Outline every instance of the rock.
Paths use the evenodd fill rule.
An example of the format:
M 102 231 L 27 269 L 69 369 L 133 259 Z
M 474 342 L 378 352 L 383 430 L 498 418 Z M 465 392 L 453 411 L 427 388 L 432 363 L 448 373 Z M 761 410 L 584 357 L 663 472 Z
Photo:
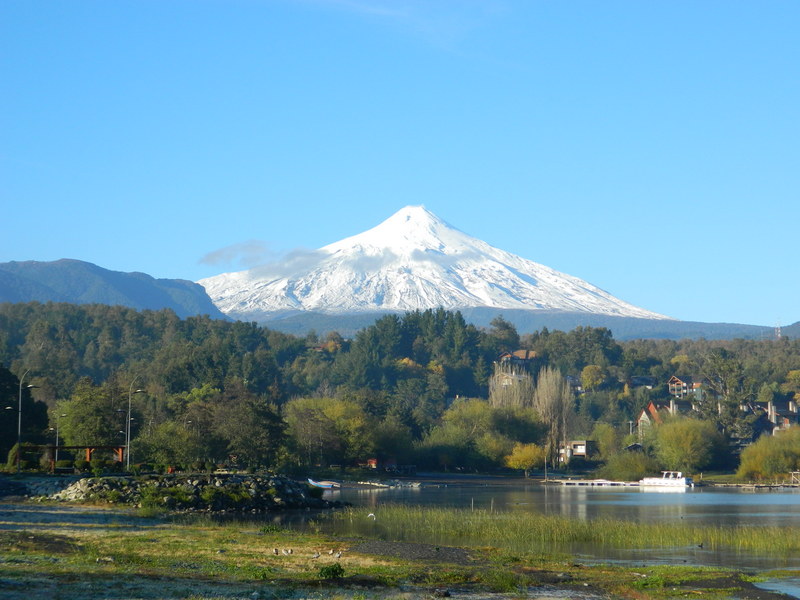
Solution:
M 69 502 L 79 502 L 91 499 L 140 506 L 142 502 L 142 495 L 146 488 L 150 489 L 149 498 L 157 498 L 161 506 L 182 510 L 207 510 L 219 512 L 227 511 L 256 513 L 279 509 L 329 508 L 338 505 L 309 496 L 305 485 L 282 476 L 263 477 L 259 476 L 221 475 L 206 477 L 172 475 L 162 476 L 83 478 L 72 483 L 69 487 L 48 493 L 53 500 Z

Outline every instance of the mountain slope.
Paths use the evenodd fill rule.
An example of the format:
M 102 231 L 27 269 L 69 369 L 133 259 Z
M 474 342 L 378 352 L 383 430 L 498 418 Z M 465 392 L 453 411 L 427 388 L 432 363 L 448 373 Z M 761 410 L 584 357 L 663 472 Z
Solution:
M 0 263 L 0 302 L 26 302 L 30 301 L 87 304 L 91 303 L 127 306 L 133 308 L 158 310 L 169 307 L 181 318 L 204 314 L 217 318 L 226 318 L 214 305 L 201 286 L 187 280 L 169 279 L 156 279 L 143 273 L 126 273 L 108 270 L 87 262 L 69 259 L 48 262 L 29 261 Z
M 222 312 L 237 319 L 263 321 L 282 315 L 299 312 L 344 313 L 421 310 L 441 307 L 447 309 L 490 308 L 572 312 L 653 319 L 668 318 L 627 303 L 580 279 L 493 247 L 452 227 L 422 207 L 409 206 L 402 209 L 381 224 L 367 231 L 302 255 L 293 255 L 286 261 L 241 272 L 220 275 L 199 281 Z
M 550 330 L 570 331 L 578 327 L 601 327 L 609 329 L 617 341 L 646 338 L 651 339 L 693 339 L 704 338 L 710 340 L 735 339 L 775 339 L 775 329 L 771 327 L 730 323 L 710 323 L 683 321 L 668 319 L 646 319 L 573 312 L 478 308 L 468 308 L 460 311 L 466 322 L 484 328 L 490 327 L 492 320 L 499 316 L 514 325 L 520 334 L 526 334 L 546 328 Z M 389 312 L 365 312 L 345 314 L 327 314 L 316 312 L 306 312 L 289 315 L 277 315 L 263 323 L 267 328 L 302 337 L 311 331 L 322 337 L 333 331 L 345 337 L 354 337 L 358 331 L 371 325 Z M 800 325 L 785 326 L 781 334 L 785 337 L 797 338 L 800 331 Z

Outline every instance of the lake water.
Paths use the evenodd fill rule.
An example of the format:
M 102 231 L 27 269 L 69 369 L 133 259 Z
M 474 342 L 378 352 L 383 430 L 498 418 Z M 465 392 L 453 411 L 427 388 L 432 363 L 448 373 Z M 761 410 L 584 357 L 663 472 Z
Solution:
M 491 484 L 464 482 L 442 484 L 425 484 L 421 487 L 373 488 L 346 488 L 325 491 L 324 498 L 347 502 L 379 515 L 381 505 L 403 503 L 422 505 L 490 509 L 498 511 L 523 511 L 581 519 L 609 518 L 631 520 L 637 522 L 686 522 L 717 526 L 800 526 L 800 490 L 786 488 L 779 491 L 746 491 L 734 488 L 697 487 L 683 491 L 663 491 L 633 487 L 583 487 L 530 484 Z M 685 564 L 728 567 L 749 570 L 783 569 L 800 570 L 800 556 L 758 555 L 726 551 L 722 552 L 694 545 L 687 547 L 640 549 L 632 550 L 612 548 L 576 547 L 565 549 L 578 559 L 588 562 L 618 562 L 626 564 Z M 800 598 L 800 577 L 770 581 L 766 585 Z M 370 527 L 369 519 L 365 519 L 363 527 Z
M 523 511 L 583 519 L 609 518 L 631 520 L 639 522 L 676 522 L 687 521 L 705 525 L 726 526 L 800 526 L 800 489 L 785 488 L 780 491 L 745 491 L 735 488 L 698 487 L 685 490 L 659 490 L 651 488 L 625 487 L 587 487 L 532 484 L 510 485 L 472 484 L 467 482 L 411 487 L 383 488 L 348 488 L 326 491 L 324 498 L 349 502 L 357 506 L 376 508 L 382 503 L 403 503 L 464 508 L 481 508 L 508 511 Z

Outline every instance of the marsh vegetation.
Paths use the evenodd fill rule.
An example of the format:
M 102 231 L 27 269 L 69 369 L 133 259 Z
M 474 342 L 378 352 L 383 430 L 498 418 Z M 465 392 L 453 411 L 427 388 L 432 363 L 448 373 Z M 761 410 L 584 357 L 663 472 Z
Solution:
M 387 527 L 379 537 L 398 540 L 393 542 L 307 532 L 302 534 L 275 524 L 243 520 L 220 522 L 209 517 L 181 516 L 142 517 L 135 513 L 96 507 L 86 508 L 28 504 L 4 505 L 0 522 L 0 598 L 58 597 L 64 600 L 102 598 L 300 598 L 406 598 L 430 596 L 435 590 L 447 590 L 455 597 L 534 598 L 560 592 L 583 598 L 661 598 L 684 597 L 762 599 L 778 597 L 753 587 L 752 576 L 722 569 L 660 566 L 629 568 L 619 566 L 578 564 L 571 556 L 515 548 L 535 522 L 516 515 L 466 514 L 456 511 L 394 507 L 380 512 L 381 523 Z M 594 528 L 610 536 L 615 523 L 595 524 L 595 528 L 545 519 L 530 533 L 543 539 L 555 539 L 553 529 L 568 528 L 558 536 L 591 536 Z M 429 530 L 430 540 L 444 539 L 466 546 L 460 550 L 436 543 L 402 542 L 403 531 L 411 522 L 416 530 Z M 342 512 L 338 519 L 356 518 L 353 513 Z

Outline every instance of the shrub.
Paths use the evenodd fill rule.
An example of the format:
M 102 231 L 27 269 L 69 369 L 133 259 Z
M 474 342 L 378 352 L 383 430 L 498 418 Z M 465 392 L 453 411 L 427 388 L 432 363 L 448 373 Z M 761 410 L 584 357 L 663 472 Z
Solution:
M 141 488 L 140 497 L 140 503 L 143 508 L 184 508 L 192 506 L 195 502 L 194 496 L 185 486 L 159 487 L 155 485 L 146 485 Z
M 122 497 L 122 493 L 118 490 L 109 490 L 104 496 L 106 500 L 112 503 L 119 503 Z
M 161 507 L 162 503 L 161 500 L 162 496 L 159 492 L 158 488 L 152 484 L 151 484 L 140 487 L 140 503 L 143 508 L 152 509 Z
M 754 443 L 743 450 L 741 456 L 741 463 L 737 472 L 737 478 L 741 480 L 762 479 L 784 476 L 788 476 L 789 472 L 797 470 L 800 466 L 800 427 L 794 427 L 786 431 L 782 431 L 776 436 L 763 435 Z
M 659 472 L 659 465 L 654 459 L 641 452 L 623 452 L 610 458 L 604 466 L 597 471 L 598 476 L 613 480 L 636 481 L 650 473 Z
M 213 510 L 218 510 L 236 506 L 247 502 L 252 498 L 249 492 L 242 485 L 236 484 L 219 487 L 211 486 L 204 487 L 200 493 L 201 500 Z
M 16 469 L 16 465 L 18 450 L 18 446 L 16 443 L 9 451 L 7 457 L 7 462 L 6 467 L 8 471 Z
M 220 488 L 212 486 L 206 486 L 201 489 L 200 496 L 201 500 L 211 509 L 216 509 L 223 508 L 224 500 L 224 494 Z
M 339 562 L 328 565 L 322 566 L 319 570 L 319 578 L 324 579 L 333 579 L 340 578 L 344 576 L 344 569 Z
M 324 493 L 324 489 L 315 486 L 307 485 L 306 487 L 308 495 L 313 498 L 321 499 Z
M 89 462 L 84 459 L 76 459 L 74 462 L 74 466 L 77 471 L 83 472 L 87 471 L 89 468 Z

